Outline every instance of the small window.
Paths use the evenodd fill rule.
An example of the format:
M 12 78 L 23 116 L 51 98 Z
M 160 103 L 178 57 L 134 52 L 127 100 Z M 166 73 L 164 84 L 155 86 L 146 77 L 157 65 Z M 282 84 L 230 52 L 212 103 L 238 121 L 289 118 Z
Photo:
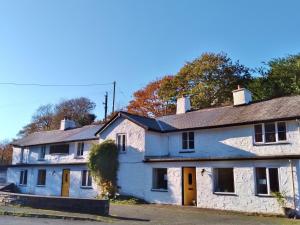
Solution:
M 255 125 L 255 141 L 256 143 L 261 142 L 263 142 L 263 133 L 262 124 L 257 124 L 259 125 Z
M 117 134 L 117 145 L 119 152 L 126 152 L 126 135 L 124 134 Z
M 37 185 L 40 186 L 45 186 L 46 182 L 46 170 L 44 169 L 40 169 L 42 170 L 38 170 Z
M 183 132 L 182 135 L 182 149 L 194 149 L 194 132 Z
M 83 170 L 82 173 L 81 186 L 84 187 L 91 187 L 92 185 L 92 179 L 90 170 Z
M 276 142 L 276 127 L 275 123 L 266 123 L 265 126 L 265 139 L 266 143 L 271 142 Z
M 214 192 L 235 193 L 234 182 L 234 173 L 233 168 L 217 168 L 215 169 L 214 170 L 214 179 L 215 183 L 214 188 Z
M 77 146 L 77 154 L 75 155 L 79 156 L 83 156 L 84 148 L 84 143 L 82 142 L 80 143 L 78 143 Z
M 45 145 L 41 146 L 41 147 L 39 155 L 39 160 L 44 160 L 45 158 L 46 150 L 46 146 Z
M 274 192 L 279 192 L 279 185 L 278 168 L 266 168 L 262 167 L 260 168 L 256 168 L 256 190 L 257 194 L 269 195 Z
M 69 144 L 62 144 L 58 145 L 54 145 L 50 146 L 50 154 L 69 154 Z
M 19 184 L 22 185 L 27 185 L 27 170 L 21 170 L 20 173 L 20 179 Z
M 286 123 L 284 122 L 278 122 L 277 126 L 278 132 L 278 139 L 279 141 L 283 141 L 287 140 L 286 135 Z
M 168 188 L 167 172 L 167 168 L 156 168 L 154 169 L 153 170 L 153 181 L 152 188 L 155 189 L 167 190 Z

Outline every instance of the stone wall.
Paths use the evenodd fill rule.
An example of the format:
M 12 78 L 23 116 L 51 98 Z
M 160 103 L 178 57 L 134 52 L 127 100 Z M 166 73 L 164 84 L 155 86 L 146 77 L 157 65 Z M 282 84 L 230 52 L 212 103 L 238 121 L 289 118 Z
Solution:
M 12 193 L 4 192 L 0 192 L 0 203 L 3 204 L 17 205 L 35 208 L 53 210 L 63 211 L 92 214 L 106 216 L 109 214 L 109 200 L 85 199 L 74 198 L 52 197 L 41 196 L 21 194 Z

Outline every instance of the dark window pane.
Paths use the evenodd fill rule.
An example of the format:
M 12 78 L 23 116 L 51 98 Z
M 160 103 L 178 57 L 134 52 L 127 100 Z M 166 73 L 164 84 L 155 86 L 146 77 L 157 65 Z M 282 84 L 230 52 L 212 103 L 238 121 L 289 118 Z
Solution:
M 185 133 L 182 133 L 182 147 L 183 149 L 187 149 L 188 147 L 188 136 L 187 132 L 183 132 Z
M 277 124 L 278 130 L 278 140 L 281 141 L 286 140 L 286 123 L 284 122 L 280 122 Z
M 193 180 L 192 175 L 190 172 L 188 176 L 188 181 L 189 185 L 192 185 L 193 184 Z
M 45 185 L 46 181 L 46 170 L 39 170 L 38 173 L 38 178 L 37 185 Z
M 256 168 L 256 180 L 257 194 L 268 194 L 267 181 L 266 172 L 266 168 Z
M 86 181 L 87 171 L 85 170 L 83 171 L 82 172 L 82 186 L 86 186 Z
M 122 151 L 126 151 L 126 136 L 124 135 L 122 135 Z
M 215 180 L 216 184 L 215 185 L 215 192 L 234 192 L 234 177 L 233 168 L 218 168 L 220 169 L 215 169 L 215 176 L 216 174 Z
M 92 180 L 91 173 L 92 172 L 88 171 L 88 183 L 87 184 L 88 186 L 92 186 Z
M 27 170 L 25 170 L 24 175 L 24 184 L 27 185 Z
M 270 168 L 269 171 L 269 175 L 270 187 L 270 191 L 273 192 L 279 192 L 279 184 L 278 173 L 278 169 L 276 168 Z
M 20 178 L 19 183 L 22 184 L 23 184 L 23 181 L 24 171 L 21 171 L 20 174 Z
M 50 154 L 69 154 L 69 145 L 67 144 L 63 144 L 61 145 L 54 145 L 50 146 Z
M 189 149 L 194 149 L 194 132 L 189 132 Z
M 158 169 L 153 169 L 153 188 L 156 189 L 166 189 L 168 188 L 167 179 L 167 169 L 165 168 L 160 168 Z
M 255 125 L 255 142 L 263 142 L 263 139 L 262 126 L 260 123 L 259 125 Z
M 275 123 L 266 123 L 265 126 L 265 130 L 266 142 L 276 142 L 276 138 Z
M 117 135 L 117 143 L 118 151 L 121 151 L 121 135 Z

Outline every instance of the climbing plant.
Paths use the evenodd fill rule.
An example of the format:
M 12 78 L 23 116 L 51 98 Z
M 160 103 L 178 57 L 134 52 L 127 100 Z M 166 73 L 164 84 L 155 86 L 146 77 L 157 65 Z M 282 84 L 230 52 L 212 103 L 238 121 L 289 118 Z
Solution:
M 91 171 L 93 177 L 97 184 L 100 189 L 100 197 L 106 197 L 111 198 L 115 197 L 117 190 L 117 174 L 119 165 L 118 156 L 118 149 L 114 141 L 110 140 L 106 140 L 100 144 L 93 145 L 90 151 L 88 163 L 88 166 Z

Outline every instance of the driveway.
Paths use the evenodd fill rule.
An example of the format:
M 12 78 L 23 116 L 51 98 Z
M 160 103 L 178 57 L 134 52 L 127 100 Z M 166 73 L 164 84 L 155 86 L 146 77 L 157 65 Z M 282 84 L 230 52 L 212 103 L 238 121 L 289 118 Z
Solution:
M 70 220 L 54 219 L 28 218 L 22 217 L 0 216 L 0 225 L 39 225 L 43 224 L 54 225 L 83 225 L 81 224 L 90 225 L 128 225 L 296 225 L 300 225 L 300 221 L 273 217 L 249 216 L 238 214 L 216 211 L 204 210 L 195 208 L 170 206 L 152 205 L 111 205 L 111 217 L 107 218 L 104 222 L 74 221 Z

